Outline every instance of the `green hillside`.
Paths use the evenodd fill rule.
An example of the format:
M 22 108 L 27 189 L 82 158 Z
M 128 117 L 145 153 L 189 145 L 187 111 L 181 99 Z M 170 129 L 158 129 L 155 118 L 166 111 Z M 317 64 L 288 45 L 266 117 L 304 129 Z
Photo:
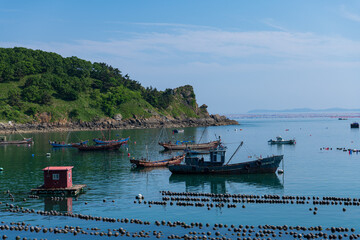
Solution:
M 0 121 L 14 121 L 19 123 L 40 122 L 92 121 L 107 118 L 123 119 L 136 118 L 148 118 L 152 116 L 164 116 L 182 119 L 192 117 L 200 118 L 208 116 L 206 105 L 198 107 L 192 86 L 188 85 L 174 89 L 168 89 L 159 92 L 156 88 L 145 88 L 138 82 L 132 79 L 127 75 L 123 76 L 120 70 L 104 63 L 94 63 L 74 57 L 65 58 L 55 53 L 16 47 L 14 48 L 0 48 Z

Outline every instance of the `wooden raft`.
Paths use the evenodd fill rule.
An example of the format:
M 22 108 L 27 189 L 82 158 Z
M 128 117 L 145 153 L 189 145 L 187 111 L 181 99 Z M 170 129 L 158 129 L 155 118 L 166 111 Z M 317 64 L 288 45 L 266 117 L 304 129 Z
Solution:
M 37 187 L 39 188 L 31 189 L 31 193 L 35 195 L 58 195 L 71 196 L 75 196 L 83 192 L 86 185 L 73 185 L 72 187 L 66 188 L 45 188 L 42 186 Z

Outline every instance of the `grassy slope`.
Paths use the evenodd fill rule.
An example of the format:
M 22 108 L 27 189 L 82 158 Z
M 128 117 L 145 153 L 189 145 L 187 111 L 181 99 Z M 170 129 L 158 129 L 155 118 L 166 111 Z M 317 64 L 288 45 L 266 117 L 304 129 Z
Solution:
M 32 122 L 34 117 L 25 114 L 25 111 L 31 107 L 35 107 L 39 113 L 49 113 L 51 116 L 51 122 L 56 121 L 67 121 L 69 118 L 69 112 L 75 109 L 77 110 L 79 115 L 76 119 L 80 119 L 83 121 L 90 121 L 95 119 L 106 118 L 105 114 L 100 109 L 93 106 L 96 105 L 95 101 L 90 98 L 89 94 L 82 93 L 78 99 L 74 101 L 66 101 L 61 99 L 53 98 L 52 105 L 43 105 L 27 102 L 23 102 L 22 110 L 18 111 L 16 107 L 12 107 L 5 103 L 8 95 L 8 91 L 11 89 L 21 89 L 27 78 L 26 76 L 22 80 L 15 82 L 0 83 L 0 99 L 1 103 L 0 108 L 0 112 L 1 112 L 7 109 L 14 113 L 12 119 L 13 120 L 20 123 Z M 115 113 L 121 113 L 123 119 L 127 119 L 135 117 L 144 118 L 148 118 L 154 115 L 154 114 L 180 118 L 193 117 L 201 117 L 195 113 L 195 105 L 191 106 L 185 102 L 183 98 L 178 94 L 177 94 L 169 107 L 165 110 L 160 110 L 156 109 L 143 99 L 141 98 L 133 99 L 118 106 Z M 39 121 L 38 117 L 35 121 Z

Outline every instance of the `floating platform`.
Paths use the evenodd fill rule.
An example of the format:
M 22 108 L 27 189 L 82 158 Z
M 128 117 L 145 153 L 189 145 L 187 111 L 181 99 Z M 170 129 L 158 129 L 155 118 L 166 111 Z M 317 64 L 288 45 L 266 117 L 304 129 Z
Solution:
M 66 188 L 44 188 L 43 185 L 37 188 L 33 189 L 31 189 L 31 193 L 35 195 L 53 195 L 72 196 L 76 196 L 85 191 L 86 185 L 73 185 L 72 187 Z

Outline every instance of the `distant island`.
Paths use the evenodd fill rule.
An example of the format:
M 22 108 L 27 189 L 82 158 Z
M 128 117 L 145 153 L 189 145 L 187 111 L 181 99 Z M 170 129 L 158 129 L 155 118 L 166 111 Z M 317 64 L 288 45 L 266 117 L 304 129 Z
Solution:
M 174 126 L 193 126 L 238 124 L 237 122 L 218 115 L 210 115 L 205 104 L 198 106 L 193 87 L 189 85 L 161 91 L 153 87 L 143 87 L 139 82 L 132 79 L 127 74 L 123 75 L 120 70 L 104 63 L 95 63 L 74 57 L 65 58 L 55 53 L 19 47 L 13 48 L 0 48 L 0 131 L 11 129 L 15 131 L 52 130 L 61 128 L 70 129 L 98 129 L 110 127 L 117 128 Z
M 296 108 L 294 109 L 276 110 L 260 109 L 248 111 L 247 113 L 251 114 L 254 113 L 332 113 L 351 112 L 360 112 L 360 109 L 355 109 L 335 108 L 320 109 L 302 108 Z

